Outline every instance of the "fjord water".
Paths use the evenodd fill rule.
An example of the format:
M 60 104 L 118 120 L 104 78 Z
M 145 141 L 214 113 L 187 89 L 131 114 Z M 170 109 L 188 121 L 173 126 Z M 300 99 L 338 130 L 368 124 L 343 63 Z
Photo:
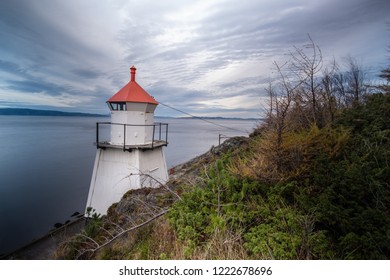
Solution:
M 109 117 L 63 117 L 41 116 L 0 116 L 0 256 L 13 251 L 44 235 L 54 228 L 55 223 L 63 223 L 73 219 L 72 215 L 76 212 L 83 213 L 86 203 L 96 150 L 95 141 L 95 122 L 109 121 Z M 226 127 L 216 126 L 198 119 L 166 119 L 156 118 L 156 122 L 164 122 L 169 124 L 168 145 L 164 150 L 168 168 L 187 161 L 194 157 L 207 151 L 213 145 L 218 145 L 218 134 L 229 136 L 248 135 L 258 123 L 254 120 L 213 120 L 211 121 Z

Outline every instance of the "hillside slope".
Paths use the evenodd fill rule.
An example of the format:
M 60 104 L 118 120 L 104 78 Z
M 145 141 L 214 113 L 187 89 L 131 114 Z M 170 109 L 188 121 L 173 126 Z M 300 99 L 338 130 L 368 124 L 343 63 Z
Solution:
M 259 128 L 248 138 L 232 138 L 220 146 L 212 148 L 208 153 L 176 168 L 168 184 L 157 189 L 143 189 L 127 193 L 121 201 L 110 208 L 108 215 L 102 218 L 95 216 L 83 232 L 64 244 L 57 252 L 57 258 L 118 259 L 386 259 L 390 257 L 390 136 L 390 94 L 375 94 L 367 97 L 365 103 L 340 111 L 333 122 L 320 128 L 313 124 L 309 127 L 284 131 L 281 144 L 276 141 L 277 132 L 264 126 Z

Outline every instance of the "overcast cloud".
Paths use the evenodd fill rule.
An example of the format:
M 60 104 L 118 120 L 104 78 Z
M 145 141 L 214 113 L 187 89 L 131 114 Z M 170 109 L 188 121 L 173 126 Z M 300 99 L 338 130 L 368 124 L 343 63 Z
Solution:
M 388 64 L 389 26 L 390 0 L 296 0 L 184 1 L 82 0 L 1 0 L 0 8 L 0 107 L 24 107 L 100 113 L 108 113 L 105 101 L 129 81 L 129 68 L 134 64 L 137 69 L 136 81 L 159 101 L 193 114 L 205 116 L 244 117 L 261 117 L 261 107 L 266 98 L 264 89 L 272 74 L 272 61 L 284 62 L 287 58 L 285 54 L 295 45 L 300 46 L 308 42 L 308 33 L 321 48 L 325 59 L 331 61 L 333 56 L 340 62 L 349 55 L 355 58 L 374 75 Z M 180 113 L 160 105 L 157 110 L 157 115 L 176 116 Z

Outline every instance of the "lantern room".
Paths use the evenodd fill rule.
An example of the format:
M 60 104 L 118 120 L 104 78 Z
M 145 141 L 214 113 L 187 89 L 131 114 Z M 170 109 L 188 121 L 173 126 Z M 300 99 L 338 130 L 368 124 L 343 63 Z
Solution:
M 133 65 L 130 69 L 130 81 L 107 101 L 108 106 L 111 114 L 110 144 L 122 146 L 147 145 L 153 143 L 157 131 L 160 136 L 161 132 L 161 124 L 156 131 L 156 126 L 154 123 L 154 112 L 158 104 L 158 102 L 143 89 L 135 80 L 136 73 L 136 69 Z

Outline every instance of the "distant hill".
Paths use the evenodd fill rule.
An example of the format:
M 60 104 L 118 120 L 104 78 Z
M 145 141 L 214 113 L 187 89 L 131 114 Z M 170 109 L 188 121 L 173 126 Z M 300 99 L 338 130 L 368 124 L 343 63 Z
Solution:
M 51 110 L 39 110 L 35 109 L 15 108 L 0 108 L 0 115 L 11 115 L 32 116 L 66 116 L 87 117 L 104 117 L 108 115 L 97 114 L 93 114 L 76 112 L 67 112 Z

